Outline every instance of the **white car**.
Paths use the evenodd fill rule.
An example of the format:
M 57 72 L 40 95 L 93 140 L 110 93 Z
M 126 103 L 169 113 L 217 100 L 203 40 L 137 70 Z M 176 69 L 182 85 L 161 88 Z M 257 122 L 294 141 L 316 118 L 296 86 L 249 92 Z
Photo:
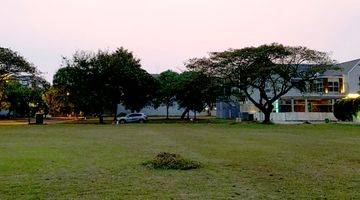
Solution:
M 122 123 L 120 124 L 129 123 L 136 122 L 143 123 L 147 121 L 148 119 L 148 117 L 143 113 L 130 113 L 125 116 L 121 117 L 117 117 L 117 123 Z

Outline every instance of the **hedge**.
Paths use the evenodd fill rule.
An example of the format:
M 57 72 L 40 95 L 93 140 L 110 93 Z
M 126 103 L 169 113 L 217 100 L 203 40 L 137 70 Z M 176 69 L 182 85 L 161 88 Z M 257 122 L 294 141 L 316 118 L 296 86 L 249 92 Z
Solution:
M 360 113 L 360 98 L 355 98 L 357 99 L 343 99 L 336 102 L 334 106 L 334 114 L 337 119 L 341 121 L 352 121 L 354 116 L 356 116 L 359 111 Z

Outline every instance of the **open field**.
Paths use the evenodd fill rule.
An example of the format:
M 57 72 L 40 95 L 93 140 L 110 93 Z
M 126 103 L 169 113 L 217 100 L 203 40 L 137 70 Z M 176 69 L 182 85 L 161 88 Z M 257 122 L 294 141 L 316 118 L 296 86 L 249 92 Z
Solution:
M 155 124 L 104 125 L 82 124 L 55 124 L 40 126 L 16 125 L 0 126 L 0 199 L 32 199 L 63 198 L 102 199 L 106 198 L 123 199 L 241 199 L 276 199 L 283 198 L 292 199 L 305 198 L 360 199 L 360 127 L 355 125 L 326 124 L 318 125 L 273 125 L 267 126 L 256 124 L 189 124 L 183 123 Z M 153 170 L 142 167 L 141 163 L 148 160 L 161 151 L 173 152 L 203 163 L 203 168 L 188 171 L 164 170 Z

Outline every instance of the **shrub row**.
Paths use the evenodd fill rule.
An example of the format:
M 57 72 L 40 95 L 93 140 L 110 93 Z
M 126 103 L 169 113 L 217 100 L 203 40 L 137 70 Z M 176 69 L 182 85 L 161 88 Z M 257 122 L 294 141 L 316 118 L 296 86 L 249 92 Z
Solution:
M 354 116 L 356 116 L 359 111 L 360 113 L 360 98 L 355 98 L 357 99 L 343 99 L 339 101 L 336 102 L 334 106 L 334 114 L 337 119 L 341 121 L 352 121 Z

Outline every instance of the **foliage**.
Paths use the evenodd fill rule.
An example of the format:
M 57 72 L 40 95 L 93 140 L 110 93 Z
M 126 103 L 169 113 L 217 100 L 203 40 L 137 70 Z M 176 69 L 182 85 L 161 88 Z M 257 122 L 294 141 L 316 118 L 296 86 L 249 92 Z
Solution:
M 168 70 L 159 74 L 156 78 L 158 86 L 158 91 L 157 89 L 156 97 L 154 101 L 155 107 L 157 107 L 162 104 L 166 106 L 166 117 L 168 120 L 169 116 L 169 107 L 174 105 L 176 98 L 177 89 L 176 91 L 176 85 L 178 81 L 179 74 L 170 70 Z
M 69 98 L 68 93 L 60 88 L 56 87 L 52 87 L 44 93 L 43 98 L 45 102 L 49 109 L 49 113 L 53 116 L 63 116 L 70 113 L 74 110 L 73 105 L 69 100 Z
M 39 76 L 39 73 L 34 66 L 30 63 L 23 57 L 10 49 L 0 47 L 0 108 L 9 110 L 9 115 L 11 112 L 13 116 L 17 115 L 22 117 L 28 114 L 30 110 L 29 104 L 35 105 L 33 112 L 40 110 L 46 110 L 45 104 L 43 102 L 41 97 L 43 92 L 49 85 L 43 78 Z
M 129 74 L 128 75 L 129 79 L 128 83 L 124 85 L 124 94 L 120 102 L 124 104 L 127 109 L 138 112 L 152 100 L 155 95 L 157 85 L 155 79 L 148 73 L 144 70 L 143 69 L 139 69 L 135 71 L 134 71 Z
M 151 160 L 143 163 L 143 165 L 150 168 L 159 169 L 172 169 L 187 170 L 199 168 L 202 165 L 198 162 L 192 161 L 184 158 L 180 155 L 178 154 L 174 154 L 166 152 L 162 152 L 158 154 Z
M 360 110 L 360 98 L 355 98 L 357 99 L 344 99 L 337 101 L 334 105 L 334 114 L 337 119 L 341 121 L 352 121 L 354 116 L 356 116 Z
M 1 88 L 2 92 L 1 98 L 2 104 L 2 108 L 9 110 L 9 115 L 10 113 L 14 116 L 18 116 L 23 117 L 29 114 L 30 111 L 32 114 L 38 111 L 46 111 L 47 107 L 42 99 L 42 95 L 45 90 L 50 86 L 43 78 L 39 77 L 29 77 L 28 81 L 30 81 L 27 85 L 23 85 L 20 81 L 15 79 L 13 80 L 9 80 L 3 84 Z
M 0 84 L 2 84 L 8 79 L 17 77 L 21 75 L 32 75 L 36 73 L 36 68 L 31 64 L 27 61 L 20 55 L 16 52 L 12 51 L 11 49 L 0 47 Z
M 184 118 L 186 113 L 190 111 L 199 112 L 203 111 L 206 105 L 210 105 L 215 102 L 220 93 L 220 87 L 218 83 L 215 78 L 207 75 L 201 72 L 193 71 L 186 71 L 179 75 L 178 80 L 176 86 L 176 99 L 180 107 L 185 109 L 184 113 L 183 113 L 181 118 Z
M 141 68 L 140 60 L 134 57 L 133 53 L 123 48 L 119 48 L 114 52 L 100 51 L 95 54 L 87 52 L 77 52 L 72 59 L 64 59 L 64 67 L 58 70 L 54 77 L 54 87 L 61 89 L 69 94 L 69 101 L 73 106 L 76 113 L 82 112 L 86 115 L 96 115 L 101 116 L 105 111 L 109 111 L 115 114 L 117 103 L 123 103 L 129 110 L 138 111 L 142 108 L 152 99 L 155 88 L 155 81 L 151 75 Z
M 270 123 L 270 115 L 273 110 L 273 103 L 289 91 L 294 88 L 303 90 L 308 82 L 315 78 L 321 73 L 333 66 L 333 62 L 326 53 L 321 52 L 303 47 L 297 47 L 285 46 L 278 44 L 272 44 L 270 45 L 264 45 L 257 47 L 248 47 L 241 49 L 232 49 L 222 52 L 216 52 L 210 53 L 210 58 L 191 59 L 187 65 L 188 68 L 195 69 L 220 78 L 231 85 L 232 87 L 239 88 L 245 95 L 259 110 L 265 114 L 265 118 L 264 123 Z
M 53 87 L 58 90 L 63 91 L 67 96 L 69 103 L 73 105 L 73 110 L 66 114 L 70 114 L 71 112 L 80 113 L 81 110 L 85 115 L 90 113 L 94 113 L 97 108 L 102 105 L 94 103 L 102 99 L 96 99 L 97 92 L 95 92 L 92 86 L 98 84 L 94 78 L 97 73 L 93 68 L 91 64 L 92 54 L 85 52 L 78 52 L 73 55 L 72 60 L 64 58 L 64 67 L 60 68 L 55 74 L 53 78 Z

